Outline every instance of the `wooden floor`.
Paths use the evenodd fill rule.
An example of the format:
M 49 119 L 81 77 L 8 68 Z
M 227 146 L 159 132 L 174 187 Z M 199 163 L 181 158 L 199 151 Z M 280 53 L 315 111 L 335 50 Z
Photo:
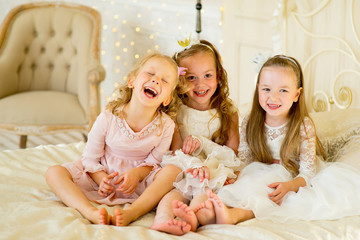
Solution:
M 39 145 L 43 145 L 54 144 L 69 143 L 83 141 L 85 140 L 80 132 L 68 132 L 66 133 L 59 133 L 50 135 L 36 136 L 28 136 L 27 143 L 27 148 L 35 147 Z M 10 149 L 17 149 L 19 148 L 19 144 L 20 138 L 18 135 L 12 134 L 5 132 L 1 132 L 0 130 L 0 151 Z

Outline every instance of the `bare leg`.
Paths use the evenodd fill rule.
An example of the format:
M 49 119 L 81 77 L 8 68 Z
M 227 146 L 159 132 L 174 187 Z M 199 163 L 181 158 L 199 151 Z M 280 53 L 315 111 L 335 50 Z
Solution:
M 250 210 L 243 209 L 239 208 L 229 208 L 225 206 L 225 205 L 220 199 L 217 195 L 210 190 L 208 190 L 207 193 L 210 201 L 212 201 L 215 210 L 216 218 L 216 223 L 219 224 L 235 224 L 244 221 L 248 220 L 255 217 L 253 212 Z
M 84 217 L 93 223 L 100 224 L 109 224 L 109 217 L 107 213 L 106 209 L 100 211 L 95 207 L 91 203 L 76 184 L 73 182 L 72 177 L 65 167 L 58 165 L 49 168 L 46 173 L 46 180 L 48 184 L 55 194 L 62 200 L 64 204 L 75 209 L 81 213 Z
M 181 170 L 175 166 L 171 165 L 167 165 L 156 174 L 155 178 L 153 183 L 149 185 L 143 193 L 139 197 L 136 201 L 131 204 L 128 208 L 124 209 L 118 208 L 114 210 L 114 215 L 116 222 L 116 226 L 126 226 L 133 221 L 152 210 L 159 202 L 165 194 L 169 192 L 173 187 L 173 183 Z
M 214 224 L 216 223 L 216 218 L 214 206 L 211 200 L 206 200 L 206 201 L 199 204 L 194 210 L 195 213 L 199 222 L 199 224 L 203 225 Z
M 176 220 L 173 211 L 173 206 L 172 204 L 174 200 L 180 201 L 184 201 L 183 194 L 176 190 L 173 190 L 166 194 L 162 199 L 159 204 L 157 208 L 156 215 L 153 223 L 151 229 L 168 233 L 181 236 L 190 231 L 191 226 L 187 223 L 183 221 Z

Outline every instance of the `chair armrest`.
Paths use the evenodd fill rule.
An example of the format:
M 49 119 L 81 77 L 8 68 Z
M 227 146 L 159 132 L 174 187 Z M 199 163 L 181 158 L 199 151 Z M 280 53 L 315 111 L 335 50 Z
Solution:
M 93 66 L 89 68 L 89 70 L 88 79 L 91 84 L 98 84 L 104 80 L 105 78 L 105 70 L 102 65 L 98 64 L 100 65 Z
M 90 130 L 97 117 L 100 113 L 101 109 L 100 104 L 100 96 L 99 85 L 105 78 L 105 70 L 102 65 L 99 64 L 91 68 L 88 75 L 88 79 L 90 83 L 90 109 L 89 114 L 90 112 L 88 130 Z
M 16 71 L 13 70 L 14 66 L 11 66 L 10 60 L 8 59 L 4 59 L 1 55 L 0 57 L 0 98 L 2 98 L 15 93 L 18 91 L 18 84 Z

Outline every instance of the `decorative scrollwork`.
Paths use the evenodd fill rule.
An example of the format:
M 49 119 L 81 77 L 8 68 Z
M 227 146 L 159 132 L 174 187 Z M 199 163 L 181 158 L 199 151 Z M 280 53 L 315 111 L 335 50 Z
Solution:
M 352 101 L 352 92 L 350 88 L 345 86 L 343 87 L 341 87 L 337 94 L 334 95 L 336 101 L 333 102 L 338 106 L 336 107 L 338 107 L 342 109 L 346 109 L 351 105 Z
M 312 98 L 312 105 L 313 109 L 317 112 L 322 112 L 331 110 L 330 109 L 330 103 L 331 103 L 329 98 L 325 92 L 321 91 L 316 91 L 318 92 L 315 92 L 313 97 Z

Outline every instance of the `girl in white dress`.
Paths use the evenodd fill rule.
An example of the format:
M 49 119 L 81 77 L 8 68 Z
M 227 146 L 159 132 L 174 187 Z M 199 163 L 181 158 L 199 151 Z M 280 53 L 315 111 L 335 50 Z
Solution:
M 300 65 L 294 58 L 278 55 L 267 60 L 260 71 L 254 96 L 252 109 L 249 116 L 243 121 L 240 133 L 239 158 L 249 164 L 241 172 L 234 184 L 225 186 L 216 194 L 208 190 L 208 211 L 212 210 L 214 214 L 210 223 L 235 224 L 255 217 L 259 219 L 268 219 L 281 222 L 298 219 L 307 220 L 333 219 L 356 214 L 360 214 L 359 202 L 360 198 L 360 171 L 347 164 L 339 162 L 325 164 L 320 158 L 325 155 L 322 147 L 316 135 L 314 124 L 308 114 L 304 100 L 303 87 L 303 75 Z M 323 169 L 317 174 L 319 167 Z
M 159 203 L 155 219 L 151 229 L 157 230 L 178 235 L 182 235 L 187 232 L 196 230 L 203 216 L 202 210 L 197 211 L 196 207 L 207 199 L 206 190 L 211 189 L 215 192 L 223 186 L 228 177 L 236 177 L 233 168 L 240 163 L 236 156 L 239 141 L 238 120 L 237 110 L 228 97 L 229 91 L 226 72 L 222 66 L 220 55 L 212 44 L 204 40 L 194 43 L 192 39 L 192 44 L 175 54 L 174 58 L 180 67 L 186 68 L 186 75 L 179 80 L 183 82 L 182 87 L 186 87 L 185 94 L 179 94 L 183 104 L 178 111 L 177 118 L 178 132 L 175 130 L 172 146 L 173 150 L 179 149 L 172 155 L 167 155 L 163 157 L 162 166 L 170 164 L 180 167 L 183 171 L 183 178 L 173 183 L 176 189 L 167 194 Z

